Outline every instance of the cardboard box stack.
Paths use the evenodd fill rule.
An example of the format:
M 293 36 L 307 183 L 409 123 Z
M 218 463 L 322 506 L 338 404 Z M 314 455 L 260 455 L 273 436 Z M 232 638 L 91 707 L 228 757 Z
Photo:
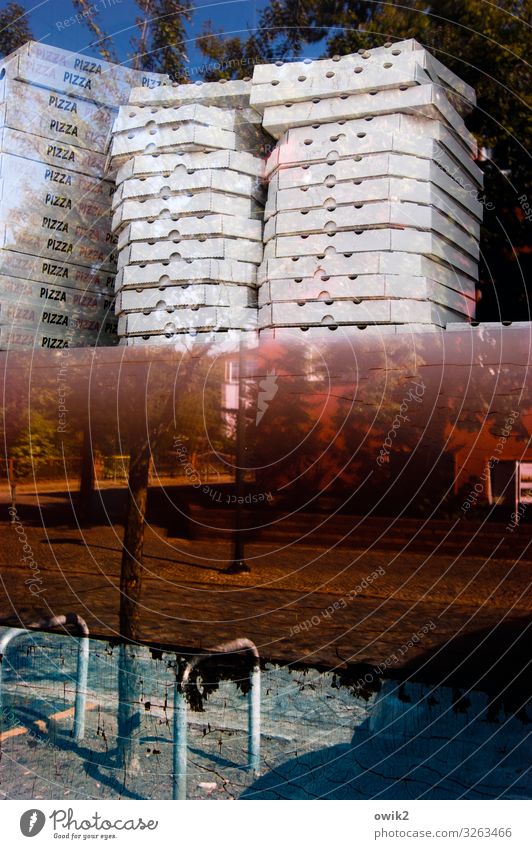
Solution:
M 116 322 L 113 306 L 116 265 L 116 239 L 111 233 L 111 204 L 115 184 L 105 170 L 111 129 L 120 104 L 126 102 L 132 86 L 157 86 L 168 81 L 166 76 L 139 72 L 68 51 L 30 42 L 0 62 L 0 350 L 35 347 L 56 348 L 117 343 Z
M 477 147 L 462 118 L 475 105 L 474 91 L 412 39 L 339 58 L 255 66 L 250 104 L 263 115 L 263 128 L 279 140 L 266 164 L 268 195 L 265 211 L 264 260 L 259 269 L 259 328 L 386 324 L 388 329 L 442 327 L 448 322 L 467 321 L 474 313 L 482 206 L 476 196 L 482 185 L 482 173 L 473 160 Z
M 114 126 L 110 162 L 117 169 L 117 189 L 113 199 L 113 232 L 118 236 L 119 268 L 116 280 L 118 332 L 128 344 L 165 343 L 188 336 L 209 340 L 213 333 L 256 328 L 257 311 L 256 278 L 263 254 L 262 229 L 264 202 L 263 178 L 265 145 L 272 143 L 261 127 L 261 116 L 249 107 L 250 81 L 177 85 L 156 90 L 133 89 L 127 106 L 122 107 Z

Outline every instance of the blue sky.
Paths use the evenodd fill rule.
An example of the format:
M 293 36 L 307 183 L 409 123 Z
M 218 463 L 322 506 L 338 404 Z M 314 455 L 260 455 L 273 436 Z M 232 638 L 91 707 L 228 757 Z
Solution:
M 44 43 L 97 56 L 97 51 L 91 46 L 92 38 L 90 31 L 83 23 L 66 26 L 63 21 L 76 14 L 70 0 L 17 0 L 27 10 L 29 21 L 35 38 Z M 226 33 L 244 33 L 255 26 L 266 0 L 222 0 L 218 2 L 209 2 L 198 0 L 192 21 L 188 28 L 187 51 L 192 69 L 206 61 L 195 45 L 195 38 L 200 34 L 205 20 L 212 19 L 215 29 L 223 28 Z M 126 61 L 130 47 L 130 39 L 135 31 L 135 18 L 140 12 L 134 0 L 92 0 L 93 5 L 98 7 L 100 27 L 114 36 L 115 47 L 121 61 Z M 6 8 L 7 2 L 0 0 L 0 8 Z M 197 78 L 199 74 L 192 72 L 192 78 Z

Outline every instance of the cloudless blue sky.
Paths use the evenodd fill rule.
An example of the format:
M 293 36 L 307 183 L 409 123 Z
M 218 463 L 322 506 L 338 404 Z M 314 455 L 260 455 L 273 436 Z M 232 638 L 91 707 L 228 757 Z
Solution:
M 69 0 L 17 0 L 28 12 L 28 17 L 35 39 L 44 43 L 92 55 L 99 55 L 92 45 L 93 37 L 88 28 L 82 23 L 61 29 L 61 22 L 77 13 Z M 186 47 L 192 69 L 191 78 L 198 78 L 198 73 L 194 73 L 194 68 L 206 60 L 195 45 L 195 38 L 201 33 L 204 22 L 211 18 L 215 29 L 223 28 L 226 33 L 244 33 L 255 26 L 266 0 L 220 0 L 214 3 L 207 0 L 198 0 L 191 22 L 188 27 L 188 42 Z M 135 18 L 140 12 L 134 0 L 92 0 L 93 5 L 97 6 L 99 13 L 98 19 L 101 27 L 114 37 L 115 49 L 121 61 L 126 62 L 130 48 L 130 39 L 135 33 Z M 0 0 L 0 8 L 5 8 L 8 3 L 4 0 Z

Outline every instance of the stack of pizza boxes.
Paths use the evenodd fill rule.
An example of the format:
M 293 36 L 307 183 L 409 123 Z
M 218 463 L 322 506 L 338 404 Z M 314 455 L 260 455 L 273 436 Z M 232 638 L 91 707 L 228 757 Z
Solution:
M 127 345 L 183 343 L 188 339 L 204 341 L 257 328 L 257 270 L 263 256 L 262 227 L 264 208 L 263 163 L 273 141 L 261 128 L 261 116 L 249 106 L 251 81 L 240 80 L 215 83 L 199 83 L 149 89 L 133 88 L 128 105 L 121 108 L 113 129 L 110 163 L 116 174 L 112 227 L 118 241 L 118 271 L 116 279 L 118 334 Z
M 113 304 L 116 267 L 116 239 L 111 232 L 111 207 L 115 184 L 105 170 L 111 128 L 120 104 L 127 102 L 131 86 L 157 86 L 168 81 L 168 77 L 136 71 L 68 51 L 29 42 L 0 63 L 0 349 L 47 348 L 116 344 L 117 336 Z
M 250 104 L 263 115 L 263 128 L 279 141 L 265 164 L 268 183 L 264 233 L 264 259 L 259 270 L 259 328 L 298 327 L 377 326 L 381 330 L 444 328 L 448 322 L 467 322 L 474 314 L 482 206 L 478 199 L 483 174 L 475 162 L 476 145 L 462 118 L 476 104 L 473 90 L 412 39 L 342 57 L 255 66 Z

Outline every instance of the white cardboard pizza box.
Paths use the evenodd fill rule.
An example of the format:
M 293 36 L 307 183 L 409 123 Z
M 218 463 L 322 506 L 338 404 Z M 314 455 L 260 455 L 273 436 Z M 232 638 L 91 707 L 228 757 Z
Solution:
M 187 331 L 169 335 L 161 334 L 155 334 L 140 336 L 126 336 L 121 338 L 120 344 L 130 346 L 164 346 L 178 352 L 188 352 L 207 349 L 221 354 L 238 353 L 240 338 L 245 335 L 247 347 L 251 347 L 250 336 L 258 341 L 258 333 L 255 329 L 245 332 L 233 329 L 228 329 L 209 331 L 191 329 Z
M 128 244 L 138 241 L 149 241 L 190 238 L 195 240 L 216 237 L 244 239 L 260 242 L 262 250 L 262 220 L 242 216 L 223 214 L 205 214 L 197 216 L 184 216 L 175 220 L 171 217 L 148 220 L 133 221 L 120 231 L 118 239 L 118 249 L 122 251 Z
M 98 178 L 103 178 L 105 172 L 106 156 L 102 153 L 75 146 L 66 141 L 61 142 L 5 127 L 0 129 L 0 151 L 24 159 L 35 160 L 48 165 L 54 168 Z
M 256 289 L 241 285 L 220 284 L 197 284 L 177 286 L 169 286 L 165 288 L 144 288 L 138 291 L 133 289 L 121 289 L 116 298 L 116 309 L 117 313 L 173 308 L 177 306 L 203 306 L 248 307 L 255 308 L 257 304 L 257 294 Z
M 43 307 L 57 308 L 61 310 L 72 311 L 81 308 L 88 314 L 106 313 L 113 308 L 114 298 L 112 294 L 108 293 L 94 292 L 88 289 L 77 289 L 55 284 L 48 285 L 34 281 L 10 276 L 0 275 L 0 301 L 5 302 L 21 303 Z
M 325 256 L 306 256 L 265 259 L 259 268 L 257 274 L 259 285 L 266 280 L 272 281 L 279 279 L 293 278 L 297 281 L 307 277 L 313 277 L 318 282 L 326 282 L 332 276 L 346 276 L 355 281 L 359 275 L 377 274 L 410 275 L 428 277 L 457 290 L 469 291 L 468 287 L 477 280 L 475 275 L 465 274 L 458 269 L 441 261 L 415 253 L 410 253 L 403 251 L 378 251 L 373 249 L 368 252 L 353 253 L 347 256 L 340 254 L 332 254 Z
M 293 196 L 298 190 L 319 187 L 332 189 L 339 184 L 349 182 L 357 191 L 361 190 L 362 184 L 366 181 L 371 189 L 372 179 L 389 177 L 394 180 L 394 192 L 401 200 L 406 194 L 406 190 L 396 190 L 398 177 L 400 186 L 404 181 L 406 187 L 410 186 L 413 179 L 418 183 L 430 183 L 436 185 L 464 207 L 481 222 L 483 205 L 477 198 L 478 189 L 470 181 L 461 186 L 446 172 L 440 164 L 413 156 L 393 154 L 376 154 L 364 157 L 360 160 L 348 159 L 339 160 L 332 164 L 322 163 L 280 169 L 271 175 L 268 187 L 268 201 L 279 192 L 291 190 Z M 442 154 L 446 159 L 446 165 L 452 172 L 453 162 L 446 154 Z
M 276 257 L 302 257 L 310 255 L 319 258 L 342 254 L 346 255 L 372 251 L 392 251 L 413 253 L 440 260 L 456 268 L 463 273 L 477 280 L 478 268 L 477 263 L 473 257 L 456 248 L 446 240 L 434 233 L 410 229 L 406 230 L 383 229 L 374 229 L 337 232 L 335 236 L 315 234 L 305 240 L 298 236 L 281 236 L 266 244 L 264 252 L 264 260 Z
M 175 260 L 165 264 L 159 263 L 149 263 L 144 266 L 127 266 L 119 271 L 116 276 L 116 291 L 123 287 L 137 288 L 143 285 L 150 285 L 165 286 L 183 281 L 198 282 L 215 282 L 220 281 L 245 284 L 252 286 L 256 285 L 257 268 L 254 264 L 230 260 L 199 259 L 197 260 Z
M 263 127 L 269 134 L 278 139 L 288 130 L 305 126 L 324 125 L 342 120 L 362 119 L 367 116 L 374 117 L 404 113 L 419 120 L 436 120 L 443 123 L 460 138 L 473 150 L 471 136 L 461 116 L 450 102 L 444 93 L 431 84 L 378 91 L 368 94 L 350 95 L 346 94 L 334 97 L 320 98 L 294 103 L 287 103 L 267 107 L 264 112 Z
M 33 255 L 36 260 L 58 262 L 65 262 L 86 267 L 90 269 L 96 265 L 102 270 L 112 273 L 116 270 L 117 253 L 114 245 L 89 240 L 86 233 L 84 237 L 76 235 L 77 228 L 72 228 L 71 234 L 59 233 L 51 233 L 37 228 L 24 230 L 21 222 L 15 222 L 9 225 L 0 224 L 0 251 L 4 257 L 20 252 L 24 255 Z
M 271 83 L 253 85 L 251 97 L 252 106 L 263 113 L 266 128 L 274 135 L 294 124 L 294 119 L 285 108 L 280 123 L 275 125 L 268 110 L 279 106 L 342 97 L 342 99 L 361 97 L 367 94 L 374 97 L 379 93 L 432 86 L 439 98 L 432 96 L 426 105 L 434 107 L 430 116 L 436 118 L 436 111 L 459 132 L 464 126 L 461 113 L 470 111 L 472 104 L 456 92 L 451 90 L 418 62 L 413 60 L 412 53 L 408 64 L 395 64 L 387 62 L 365 68 L 359 60 L 349 68 L 318 74 L 304 72 L 292 80 L 273 79 Z M 342 117 L 348 117 L 348 113 L 337 108 Z M 412 100 L 418 109 L 421 105 L 417 99 Z
M 75 264 L 66 260 L 53 260 L 14 251 L 0 250 L 0 275 L 9 276 L 51 285 L 58 284 L 71 288 L 86 288 L 91 291 L 108 292 L 113 290 L 115 274 L 95 267 L 90 268 Z
M 263 246 L 261 242 L 243 239 L 231 239 L 215 238 L 202 240 L 187 239 L 175 240 L 157 240 L 153 245 L 146 242 L 133 242 L 120 251 L 118 259 L 118 268 L 133 264 L 152 262 L 164 262 L 176 259 L 194 259 L 213 258 L 237 260 L 258 265 L 263 259 Z
M 438 162 L 442 152 L 447 154 L 447 159 L 442 159 L 442 168 L 449 158 L 454 165 L 452 176 L 456 173 L 459 178 L 467 179 L 480 187 L 483 180 L 482 172 L 472 159 L 465 158 L 457 142 L 448 134 L 441 132 L 444 128 L 439 125 L 439 129 L 433 128 L 438 138 L 426 137 L 416 137 L 405 133 L 397 134 L 382 133 L 362 136 L 345 140 L 341 135 L 336 142 L 331 141 L 315 146 L 309 134 L 309 146 L 291 144 L 289 134 L 283 140 L 274 150 L 266 162 L 265 173 L 266 177 L 281 167 L 300 166 L 320 162 L 332 164 L 343 158 L 351 158 L 358 162 L 369 155 L 391 153 L 414 156 Z
M 223 129 L 237 131 L 241 128 L 245 129 L 250 126 L 257 128 L 261 123 L 261 117 L 256 111 L 249 108 L 223 108 L 215 106 L 208 106 L 198 102 L 192 102 L 168 107 L 156 106 L 135 106 L 129 105 L 121 106 L 113 126 L 113 132 L 117 133 L 142 128 L 192 122 L 209 126 L 215 126 Z
M 479 258 L 479 246 L 477 237 L 469 235 L 448 217 L 433 207 L 407 202 L 402 203 L 383 201 L 377 201 L 370 203 L 304 210 L 281 212 L 269 218 L 264 227 L 264 241 L 269 244 L 272 239 L 278 239 L 293 234 L 316 245 L 316 253 L 322 253 L 323 239 L 314 239 L 314 235 L 328 234 L 333 235 L 348 230 L 355 231 L 361 228 L 371 228 L 371 232 L 377 232 L 380 227 L 397 227 L 409 232 L 408 227 L 416 230 L 435 231 L 475 258 Z M 474 224 L 474 231 L 478 234 L 480 225 Z M 412 238 L 417 237 L 414 231 Z
M 241 80 L 224 81 L 224 80 L 219 82 L 205 82 L 199 81 L 187 84 L 173 84 L 157 88 L 135 87 L 131 89 L 128 102 L 131 105 L 165 106 L 169 107 L 190 102 L 229 108 L 245 107 L 249 105 L 251 86 L 251 81 Z
M 25 192 L 33 198 L 37 191 L 55 191 L 59 194 L 66 194 L 77 199 L 78 203 L 82 200 L 98 205 L 102 212 L 110 209 L 112 197 L 115 191 L 115 186 L 113 182 L 81 173 L 44 162 L 37 159 L 25 158 L 8 152 L 0 153 L 0 176 L 4 183 L 9 182 L 15 193 Z M 10 201 L 9 196 L 5 200 Z
M 325 208 L 329 210 L 336 210 L 339 216 L 345 206 L 387 201 L 398 203 L 413 203 L 436 208 L 448 216 L 478 240 L 480 229 L 479 222 L 464 207 L 457 203 L 451 194 L 440 190 L 436 184 L 416 180 L 391 178 L 384 177 L 361 180 L 357 184 L 352 180 L 347 183 L 337 183 L 333 186 L 308 186 L 278 191 L 271 187 L 265 209 L 265 219 L 285 213 Z
M 106 61 L 99 57 L 93 57 L 36 41 L 30 40 L 14 51 L 12 55 L 22 55 L 82 74 L 91 79 L 98 79 L 104 82 L 115 79 L 119 79 L 129 88 L 138 86 L 152 88 L 171 83 L 170 77 L 165 74 L 133 69 L 122 64 Z
M 356 63 L 350 68 L 331 70 L 325 73 L 302 73 L 294 79 L 287 80 L 279 79 L 277 74 L 269 83 L 253 83 L 249 102 L 253 108 L 263 113 L 267 107 L 276 106 L 287 102 L 294 103 L 311 100 L 315 98 L 329 98 L 345 94 L 358 96 L 373 91 L 379 91 L 398 88 L 402 86 L 418 86 L 422 84 L 430 84 L 430 78 L 416 61 L 412 57 L 408 63 L 399 64 L 387 63 L 391 65 L 387 73 L 382 66 L 363 67 L 361 62 Z
M 264 160 L 245 151 L 214 150 L 207 152 L 186 152 L 141 154 L 128 159 L 117 172 L 116 179 L 117 186 L 126 179 L 156 176 L 161 174 L 168 176 L 178 172 L 184 173 L 207 169 L 228 169 L 260 178 L 264 175 Z
M 189 329 L 207 329 L 224 328 L 243 329 L 257 327 L 257 310 L 253 308 L 239 307 L 231 307 L 199 307 L 195 309 L 183 308 L 177 308 L 172 311 L 164 310 L 154 310 L 146 315 L 140 312 L 136 312 L 120 315 L 118 321 L 118 334 L 121 336 L 126 334 L 141 335 L 148 333 L 163 333 L 170 334 Z
M 132 155 L 177 150 L 211 150 L 215 149 L 232 150 L 237 150 L 237 138 L 234 132 L 221 129 L 216 127 L 210 128 L 192 122 L 187 124 L 179 125 L 175 129 L 164 127 L 150 130 L 140 129 L 122 133 L 113 134 L 110 152 L 110 163 L 119 165 Z
M 6 351 L 40 349 L 57 349 L 77 347 L 108 347 L 118 343 L 118 337 L 116 331 L 106 330 L 91 333 L 80 331 L 64 330 L 51 328 L 47 330 L 10 325 L 6 326 L 0 325 L 0 350 Z
M 13 79 L 6 75 L 0 82 L 0 122 L 3 126 L 51 139 L 68 142 L 75 146 L 105 153 L 109 143 L 116 110 L 111 107 L 101 105 L 56 91 L 42 88 Z
M 394 132 L 379 128 L 378 117 L 371 122 L 365 122 L 355 133 L 353 125 L 346 130 L 341 126 L 334 125 L 330 132 L 323 133 L 313 127 L 290 130 L 284 135 L 268 159 L 266 166 L 266 176 L 281 165 L 309 163 L 319 161 L 335 160 L 344 157 L 359 156 L 371 153 L 399 152 L 433 160 L 437 159 L 433 146 L 433 142 L 439 142 L 447 153 L 460 164 L 465 172 L 469 172 L 473 178 L 480 170 L 471 157 L 450 131 L 439 122 L 427 119 L 423 123 L 423 132 L 420 131 L 419 123 L 420 119 L 416 119 L 409 130 L 412 116 L 402 116 L 404 120 L 403 128 Z
M 92 332 L 98 332 L 104 328 L 108 321 L 115 320 L 114 309 L 96 312 L 94 310 L 88 311 L 79 305 L 69 308 L 48 303 L 39 304 L 27 303 L 21 301 L 17 302 L 7 300 L 0 303 L 0 323 L 4 325 L 22 326 L 46 331 L 50 328 L 54 331 L 59 328 L 68 328 L 75 331 Z
M 232 131 L 235 124 L 235 110 L 222 109 L 203 105 L 199 103 L 189 103 L 170 107 L 154 107 L 150 108 L 127 105 L 121 106 L 114 122 L 113 129 L 114 134 L 125 132 L 135 129 L 149 129 L 153 127 L 160 127 L 167 124 L 174 125 L 193 123 L 216 127 Z
M 355 323 L 379 323 L 383 322 L 398 323 L 431 323 L 443 326 L 449 321 L 458 321 L 461 315 L 450 309 L 428 302 L 400 300 L 373 299 L 364 301 L 358 304 L 343 301 L 326 304 L 307 302 L 301 305 L 277 304 L 263 307 L 259 310 L 258 327 L 317 325 L 337 325 Z M 468 320 L 464 315 L 464 321 Z
M 244 217 L 262 218 L 262 208 L 251 198 L 225 195 L 217 192 L 206 191 L 196 193 L 190 196 L 186 195 L 173 196 L 167 199 L 150 199 L 143 202 L 131 200 L 120 205 L 113 217 L 111 229 L 115 232 L 128 223 L 140 219 L 169 218 L 173 216 L 196 215 L 200 213 L 220 213 Z
M 288 130 L 288 140 L 290 144 L 300 145 L 319 144 L 329 141 L 335 141 L 337 136 L 343 138 L 356 136 L 362 138 L 374 132 L 379 133 L 403 133 L 415 137 L 429 137 L 440 138 L 442 129 L 449 133 L 451 138 L 459 141 L 464 147 L 463 156 L 469 159 L 476 155 L 477 149 L 477 144 L 475 139 L 464 126 L 464 134 L 459 136 L 442 125 L 440 120 L 436 118 L 398 113 L 387 114 L 367 115 L 361 118 L 337 120 L 329 123 L 300 126 Z
M 359 275 L 353 280 L 346 276 L 331 276 L 325 281 L 318 281 L 314 278 L 288 279 L 266 281 L 258 288 L 258 302 L 259 306 L 274 302 L 320 300 L 324 302 L 347 299 L 381 297 L 431 300 L 473 316 L 475 311 L 475 287 L 473 281 L 465 283 L 463 291 L 457 291 L 429 278 L 410 275 L 376 275 Z
M 365 73 L 372 68 L 379 68 L 383 71 L 390 70 L 390 64 L 409 60 L 415 50 L 415 61 L 429 72 L 432 78 L 439 80 L 451 88 L 472 106 L 476 104 L 475 91 L 429 52 L 418 42 L 412 39 L 388 45 L 328 59 L 304 59 L 299 61 L 279 62 L 272 64 L 259 64 L 254 67 L 252 86 L 269 83 L 274 79 L 285 81 L 300 81 L 298 77 L 308 75 L 315 76 L 338 72 L 343 73 L 360 66 Z
M 212 170 L 203 169 L 190 174 L 175 171 L 170 177 L 162 176 L 156 176 L 144 178 L 129 179 L 121 183 L 113 196 L 112 204 L 114 211 L 123 200 L 134 198 L 164 197 L 182 193 L 210 189 L 232 195 L 242 195 L 248 197 L 253 197 L 259 202 L 263 201 L 264 190 L 256 178 L 236 172 L 225 170 Z

